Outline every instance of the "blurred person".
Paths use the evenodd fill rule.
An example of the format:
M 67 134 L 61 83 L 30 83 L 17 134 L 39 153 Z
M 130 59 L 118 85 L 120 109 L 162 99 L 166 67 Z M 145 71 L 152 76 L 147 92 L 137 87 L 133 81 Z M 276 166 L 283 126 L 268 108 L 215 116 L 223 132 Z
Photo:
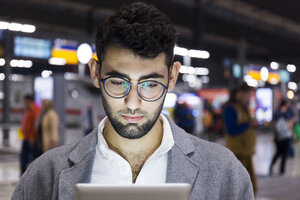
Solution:
M 215 141 L 216 140 L 216 136 L 214 132 L 214 114 L 212 106 L 210 102 L 206 102 L 203 116 L 202 121 L 204 129 L 204 134 L 207 140 L 211 141 Z
M 23 99 L 24 107 L 25 111 L 23 115 L 21 129 L 24 136 L 21 149 L 20 158 L 21 175 L 25 172 L 29 164 L 30 163 L 38 156 L 38 152 L 36 144 L 37 128 L 36 130 L 35 124 L 40 112 L 40 110 L 36 105 L 34 102 L 34 96 L 30 94 L 26 94 Z
M 285 169 L 286 159 L 287 157 L 290 144 L 293 134 L 292 129 L 294 121 L 294 119 L 293 115 L 289 109 L 288 104 L 288 102 L 284 99 L 283 98 L 280 102 L 279 106 L 275 113 L 274 118 L 274 131 L 275 135 L 274 139 L 276 146 L 276 151 L 272 158 L 272 159 L 269 170 L 269 174 L 272 175 L 273 173 L 273 167 L 275 164 L 278 158 L 281 157 L 280 175 L 282 175 L 285 173 Z
M 73 199 L 73 188 L 76 183 L 111 184 L 153 184 L 174 183 L 188 183 L 192 185 L 190 199 L 211 199 L 250 200 L 254 199 L 253 191 L 249 175 L 245 169 L 232 153 L 223 146 L 205 141 L 187 133 L 176 125 L 168 116 L 161 114 L 167 91 L 171 91 L 175 86 L 180 66 L 180 62 L 173 62 L 173 52 L 176 39 L 176 32 L 168 17 L 153 6 L 142 3 L 133 3 L 128 5 L 124 5 L 98 27 L 96 37 L 96 50 L 99 61 L 91 59 L 89 65 L 92 81 L 99 90 L 107 117 L 103 119 L 95 130 L 77 142 L 50 150 L 45 153 L 32 163 L 20 180 L 15 189 L 12 199 Z
M 257 121 L 251 118 L 249 110 L 249 102 L 252 89 L 245 82 L 230 91 L 230 97 L 229 101 L 225 103 L 223 114 L 224 115 L 225 127 L 226 130 L 225 139 L 226 146 L 232 151 L 245 167 L 249 173 L 253 186 L 254 192 L 256 192 L 256 179 L 252 160 L 252 156 L 255 154 L 256 136 L 255 130 L 255 126 L 257 126 Z
M 181 103 L 183 104 L 177 103 L 174 110 L 174 116 L 175 122 L 178 126 L 182 128 L 187 132 L 192 134 L 195 126 L 195 120 L 192 114 L 192 110 L 187 103 Z
M 59 119 L 58 115 L 54 109 L 53 110 L 53 105 L 51 100 L 45 99 L 43 100 L 42 101 L 42 108 L 39 120 L 39 125 L 38 123 L 39 129 L 39 135 L 38 133 L 39 139 L 39 146 L 40 154 L 44 153 L 50 149 L 55 147 L 58 146 L 59 136 Z

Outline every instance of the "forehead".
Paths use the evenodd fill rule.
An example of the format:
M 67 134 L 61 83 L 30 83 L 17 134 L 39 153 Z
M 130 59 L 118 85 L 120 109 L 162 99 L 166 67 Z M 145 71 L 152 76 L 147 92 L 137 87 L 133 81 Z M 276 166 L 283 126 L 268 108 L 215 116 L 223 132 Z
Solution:
M 146 75 L 153 73 L 157 73 L 167 77 L 168 69 L 166 62 L 166 57 L 164 53 L 160 53 L 157 57 L 153 58 L 144 58 L 139 56 L 135 54 L 130 50 L 119 47 L 113 46 L 109 46 L 105 52 L 104 58 L 102 62 L 102 68 L 101 73 L 107 73 L 111 71 L 115 71 L 126 74 L 132 79 L 137 79 L 141 76 Z

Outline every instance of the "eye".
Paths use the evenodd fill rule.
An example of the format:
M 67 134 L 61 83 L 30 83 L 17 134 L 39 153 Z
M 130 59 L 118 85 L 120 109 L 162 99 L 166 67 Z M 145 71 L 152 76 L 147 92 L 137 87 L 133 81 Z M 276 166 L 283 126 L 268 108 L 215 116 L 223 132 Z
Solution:
M 151 82 L 150 81 L 142 83 L 142 87 L 147 88 L 154 88 L 158 86 L 159 84 L 155 82 Z
M 126 82 L 122 80 L 110 80 L 110 82 L 111 84 L 121 86 L 126 84 Z

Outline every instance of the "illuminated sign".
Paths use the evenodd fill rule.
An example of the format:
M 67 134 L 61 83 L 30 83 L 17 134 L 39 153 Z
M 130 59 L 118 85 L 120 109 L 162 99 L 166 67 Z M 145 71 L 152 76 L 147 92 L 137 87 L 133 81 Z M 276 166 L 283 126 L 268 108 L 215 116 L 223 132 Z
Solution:
M 51 40 L 39 39 L 27 37 L 16 36 L 14 39 L 14 55 L 17 56 L 27 57 L 45 59 L 49 59 L 51 56 Z
M 272 99 L 272 90 L 269 88 L 258 88 L 256 92 L 256 102 L 257 106 L 256 111 L 256 118 L 258 122 L 260 125 L 262 124 L 271 122 L 273 113 L 272 108 L 273 103 Z
M 77 50 L 79 43 L 75 41 L 62 39 L 55 39 L 54 42 L 51 56 L 55 58 L 61 58 L 65 59 L 67 64 L 76 65 L 77 65 L 79 61 L 78 62 L 77 54 Z
M 258 66 L 249 65 L 248 68 L 247 75 L 250 75 L 253 79 L 258 80 L 262 80 L 261 75 L 261 71 L 262 67 Z M 276 83 L 277 85 L 281 79 L 280 73 L 278 73 L 278 71 L 272 69 L 268 69 L 268 75 L 267 82 L 268 82 L 272 84 Z

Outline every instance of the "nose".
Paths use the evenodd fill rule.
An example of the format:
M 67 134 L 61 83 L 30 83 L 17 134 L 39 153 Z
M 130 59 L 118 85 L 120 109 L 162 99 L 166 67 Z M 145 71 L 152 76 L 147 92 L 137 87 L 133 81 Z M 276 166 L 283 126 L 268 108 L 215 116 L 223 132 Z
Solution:
M 134 110 L 140 107 L 142 101 L 140 97 L 139 96 L 137 87 L 139 87 L 135 84 L 131 84 L 131 86 L 130 90 L 128 94 L 125 98 L 124 101 L 125 99 L 125 104 L 129 109 Z

